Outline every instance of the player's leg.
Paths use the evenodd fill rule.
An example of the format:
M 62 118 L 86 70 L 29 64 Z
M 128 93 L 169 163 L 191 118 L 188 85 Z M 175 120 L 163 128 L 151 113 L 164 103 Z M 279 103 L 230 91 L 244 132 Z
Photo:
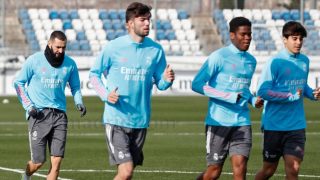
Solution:
M 40 169 L 45 162 L 46 160 L 46 155 L 47 135 L 48 135 L 50 130 L 48 127 L 48 122 L 47 122 L 43 113 L 39 113 L 36 117 L 29 117 L 28 127 L 29 133 L 28 132 L 29 138 L 30 147 L 31 155 L 31 159 L 27 164 L 24 176 L 27 178 L 37 171 L 39 169 Z
M 118 166 L 118 170 L 117 175 L 113 178 L 116 179 L 131 179 L 133 175 L 134 165 L 132 157 L 130 150 L 130 145 L 131 141 L 129 135 L 130 132 L 132 132 L 132 129 L 128 128 L 126 128 L 114 125 L 106 124 L 105 129 L 106 127 L 106 139 L 109 152 L 109 159 L 110 165 L 116 165 Z
M 218 164 L 216 165 L 209 165 L 206 170 L 206 171 L 201 174 L 197 177 L 197 180 L 211 180 L 218 179 L 220 176 L 222 171 L 223 165 L 218 165 Z
M 118 165 L 118 170 L 117 174 L 114 178 L 114 180 L 128 180 L 132 179 L 133 175 L 134 166 L 132 161 L 130 162 L 126 162 Z
M 263 167 L 256 173 L 255 180 L 266 180 L 272 177 L 276 170 L 278 165 L 278 161 L 274 162 L 270 162 L 264 161 L 263 163 Z
M 58 178 L 59 174 L 60 166 L 62 161 L 62 157 L 51 156 L 51 165 L 47 176 L 47 180 L 56 180 Z
M 48 174 L 47 179 L 50 180 L 54 180 L 58 178 L 61 163 L 64 156 L 66 142 L 67 132 L 67 117 L 65 113 L 61 111 L 52 109 L 50 109 L 51 113 L 52 116 L 48 117 L 51 118 L 52 122 L 53 122 L 52 129 L 48 136 L 48 141 L 49 149 L 51 157 L 51 164 Z
M 143 147 L 145 142 L 147 131 L 146 127 L 141 129 L 134 129 L 130 136 L 132 140 L 130 146 L 130 153 L 131 153 L 134 166 L 135 167 L 138 165 L 142 166 L 144 158 L 143 151 Z
M 206 149 L 207 153 L 206 157 L 207 163 L 207 168 L 204 173 L 200 174 L 197 178 L 199 180 L 207 180 L 217 179 L 220 177 L 225 159 L 227 156 L 229 145 L 229 141 L 231 129 L 231 127 L 215 126 L 206 126 Z
M 283 148 L 284 136 L 286 132 L 273 131 L 269 131 L 265 130 L 264 132 L 264 136 L 263 141 L 264 139 L 263 148 L 263 164 L 262 168 L 258 171 L 255 177 L 255 180 L 264 180 L 268 179 L 273 176 L 277 169 L 278 163 L 280 159 L 280 158 L 283 154 Z
M 299 170 L 304 156 L 304 150 L 306 137 L 305 136 L 305 131 L 304 129 L 302 130 L 297 130 L 288 132 L 286 136 L 286 141 L 284 149 L 284 157 L 285 165 L 286 179 L 288 179 L 293 180 L 298 179 Z
M 252 133 L 251 126 L 242 126 L 238 127 L 233 127 L 231 132 L 230 143 L 229 153 L 231 158 L 231 162 L 233 170 L 233 179 L 238 180 L 246 179 L 247 165 L 247 163 L 252 145 Z
M 143 151 L 142 151 L 146 136 L 147 129 L 134 129 L 132 132 L 128 133 L 129 138 L 130 136 L 131 142 L 129 146 L 130 148 L 130 153 L 132 158 L 132 162 L 128 162 L 118 165 L 118 173 L 116 177 L 114 178 L 115 180 L 130 179 L 133 177 L 133 172 L 134 168 L 138 165 L 142 165 L 144 157 L 143 155 Z
M 300 167 L 300 165 L 302 161 L 300 158 L 290 155 L 284 155 L 285 166 L 286 178 L 288 180 L 297 180 L 298 178 L 299 171 Z
M 241 180 L 246 179 L 247 166 L 247 162 L 248 158 L 242 155 L 234 155 L 231 157 L 231 161 L 233 172 L 233 179 L 236 180 Z
M 31 179 L 32 174 L 36 172 L 39 168 L 40 169 L 43 164 L 44 163 L 36 163 L 36 164 L 34 163 L 30 160 L 27 164 L 25 171 L 22 175 L 22 180 L 27 180 Z

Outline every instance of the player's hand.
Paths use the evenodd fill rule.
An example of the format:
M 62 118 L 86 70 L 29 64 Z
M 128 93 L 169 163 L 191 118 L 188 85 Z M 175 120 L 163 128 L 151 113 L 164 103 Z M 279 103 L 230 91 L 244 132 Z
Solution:
M 303 90 L 299 89 L 298 88 L 297 93 L 301 98 L 302 94 L 302 91 Z
M 257 96 L 257 98 L 255 102 L 255 106 L 256 108 L 260 108 L 263 107 L 264 103 L 264 100 L 259 96 Z
M 242 97 L 242 94 L 241 96 L 242 93 L 238 93 L 236 101 L 238 103 Z
M 292 94 L 290 92 L 291 96 L 290 94 L 289 99 L 290 102 L 299 100 L 303 95 L 303 93 L 301 89 L 299 89 L 295 92 L 297 93 Z
M 314 98 L 318 100 L 320 100 L 320 88 L 316 88 L 313 92 Z
M 28 111 L 28 115 L 32 117 L 36 117 L 38 113 L 37 107 L 36 109 L 33 105 Z
M 116 104 L 119 98 L 119 94 L 117 92 L 118 88 L 117 86 L 114 90 L 109 93 L 108 98 L 108 102 L 112 104 Z
M 173 82 L 175 78 L 175 76 L 174 72 L 169 64 L 166 66 L 166 68 L 164 72 L 164 76 L 167 82 L 168 81 L 169 82 Z
M 82 112 L 81 113 L 81 117 L 85 116 L 86 114 L 86 107 L 82 104 L 77 104 L 76 106 L 78 111 Z

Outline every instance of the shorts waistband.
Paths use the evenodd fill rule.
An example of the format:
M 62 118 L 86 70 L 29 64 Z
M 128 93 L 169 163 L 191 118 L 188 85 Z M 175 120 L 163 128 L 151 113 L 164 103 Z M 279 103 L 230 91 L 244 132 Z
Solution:
M 43 110 L 48 110 L 53 112 L 64 113 L 65 113 L 65 112 L 59 109 L 53 108 L 43 108 Z

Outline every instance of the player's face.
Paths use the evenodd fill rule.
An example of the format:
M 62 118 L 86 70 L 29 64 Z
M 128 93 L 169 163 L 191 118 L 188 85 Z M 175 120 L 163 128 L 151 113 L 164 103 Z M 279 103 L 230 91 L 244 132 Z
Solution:
M 151 14 L 146 14 L 148 15 L 136 17 L 129 21 L 129 27 L 134 34 L 141 37 L 144 37 L 149 35 L 150 27 L 150 22 Z
M 57 58 L 63 56 L 64 53 L 66 48 L 66 41 L 63 41 L 57 38 L 53 39 L 55 40 L 49 41 L 48 45 L 52 52 L 55 56 Z
M 237 32 L 230 32 L 230 38 L 232 42 L 239 50 L 243 51 L 247 51 L 250 45 L 251 40 L 252 38 L 251 34 L 252 34 L 250 26 L 239 26 L 236 31 Z
M 284 44 L 288 51 L 295 54 L 300 53 L 301 47 L 302 49 L 303 41 L 303 37 L 300 35 L 292 35 L 294 36 L 290 36 L 287 38 L 283 37 Z

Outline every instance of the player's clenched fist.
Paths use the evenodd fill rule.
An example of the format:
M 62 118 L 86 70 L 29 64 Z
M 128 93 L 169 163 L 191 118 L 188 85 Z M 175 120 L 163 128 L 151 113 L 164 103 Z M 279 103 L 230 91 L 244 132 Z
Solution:
M 298 95 L 300 96 L 304 95 L 301 93 L 303 93 L 301 89 L 298 89 L 297 92 Z
M 174 72 L 169 64 L 166 66 L 166 68 L 164 74 L 166 81 L 171 82 L 173 82 L 175 77 L 175 76 Z
M 255 102 L 255 107 L 257 108 L 259 108 L 263 107 L 264 103 L 264 100 L 259 96 L 258 96 Z
M 117 86 L 114 90 L 109 93 L 108 98 L 108 102 L 112 104 L 118 103 L 117 102 L 119 98 L 119 94 L 117 92 L 118 88 Z
M 316 88 L 313 92 L 314 98 L 318 100 L 320 100 L 320 88 Z

